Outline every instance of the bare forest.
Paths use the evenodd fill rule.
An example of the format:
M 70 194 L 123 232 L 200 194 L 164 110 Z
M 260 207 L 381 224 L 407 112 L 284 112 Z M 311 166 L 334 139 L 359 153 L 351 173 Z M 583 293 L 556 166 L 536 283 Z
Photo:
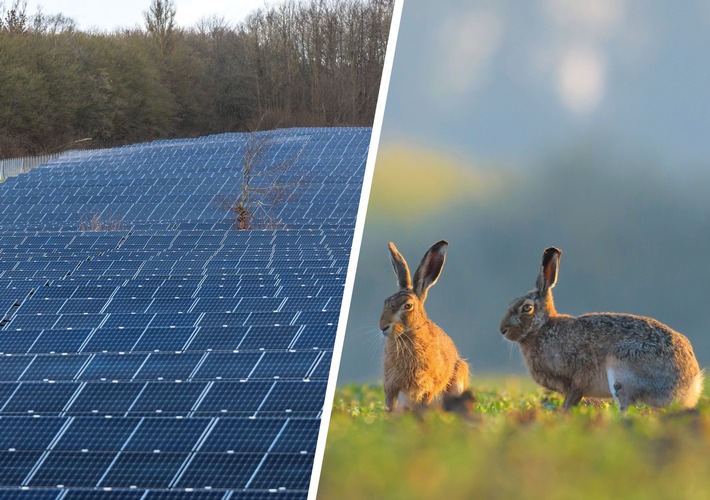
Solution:
M 143 27 L 110 32 L 85 32 L 77 29 L 75 21 L 61 14 L 28 13 L 24 3 L 16 0 L 10 6 L 0 3 L 0 158 L 57 152 L 82 147 L 105 147 L 163 138 L 188 137 L 225 132 L 296 126 L 371 125 L 374 115 L 394 0 L 288 0 L 257 10 L 237 25 L 217 17 L 202 19 L 197 25 L 186 29 L 175 25 L 175 6 L 171 0 L 147 0 Z

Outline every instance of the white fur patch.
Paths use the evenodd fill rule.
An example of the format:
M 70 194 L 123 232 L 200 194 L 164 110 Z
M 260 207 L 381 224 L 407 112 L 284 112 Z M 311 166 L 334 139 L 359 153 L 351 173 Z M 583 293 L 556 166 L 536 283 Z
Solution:
M 456 391 L 455 395 L 458 396 L 460 396 L 464 391 L 464 384 L 462 380 L 459 380 L 456 385 Z
M 703 390 L 704 380 L 704 370 L 701 370 L 695 377 L 691 385 L 691 387 L 683 403 L 685 407 L 691 408 L 695 406 Z
M 609 387 L 610 392 L 612 396 L 616 401 L 620 406 L 619 400 L 616 393 L 616 389 L 614 388 L 615 382 L 616 384 L 615 375 L 613 369 L 609 367 L 608 369 L 607 367 L 607 376 Z
M 701 392 L 702 393 L 704 386 L 704 370 L 701 370 L 696 376 L 694 381 L 695 385 L 695 391 L 699 396 Z

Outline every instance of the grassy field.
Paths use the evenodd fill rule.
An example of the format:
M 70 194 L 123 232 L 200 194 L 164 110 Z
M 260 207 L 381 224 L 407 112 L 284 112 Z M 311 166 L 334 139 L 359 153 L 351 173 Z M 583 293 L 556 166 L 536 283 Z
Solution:
M 620 414 L 614 404 L 607 402 L 587 402 L 567 413 L 560 411 L 561 397 L 546 394 L 525 378 L 474 379 L 475 403 L 471 419 L 439 411 L 398 416 L 384 414 L 382 386 L 371 385 L 342 387 L 337 391 L 329 432 L 318 496 L 323 499 L 378 498 L 406 499 L 429 498 L 513 499 L 522 498 L 569 499 L 705 499 L 710 498 L 710 402 L 705 395 L 696 410 L 631 408 L 626 414 Z

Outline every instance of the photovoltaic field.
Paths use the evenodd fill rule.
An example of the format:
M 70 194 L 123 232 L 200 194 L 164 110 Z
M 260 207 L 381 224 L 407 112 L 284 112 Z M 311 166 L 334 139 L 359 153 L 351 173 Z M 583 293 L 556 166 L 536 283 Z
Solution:
M 173 498 L 187 494 L 196 498 L 305 498 L 309 482 L 370 137 L 370 128 L 294 129 L 254 134 L 228 134 L 197 139 L 164 141 L 112 149 L 69 153 L 29 173 L 0 183 L 0 495 L 30 498 Z M 262 161 L 289 167 L 279 170 L 279 181 L 290 193 L 270 208 L 268 220 L 255 230 L 239 230 L 219 201 L 239 193 L 244 155 L 255 139 L 266 146 Z

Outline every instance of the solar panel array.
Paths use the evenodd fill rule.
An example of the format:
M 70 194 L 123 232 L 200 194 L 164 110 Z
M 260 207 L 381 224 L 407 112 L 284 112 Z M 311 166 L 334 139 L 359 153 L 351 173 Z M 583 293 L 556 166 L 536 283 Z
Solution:
M 0 185 L 0 494 L 31 498 L 172 498 L 185 494 L 202 498 L 305 497 L 310 477 L 369 141 L 370 128 L 293 129 L 253 135 L 232 134 L 71 153 Z M 279 175 L 295 188 L 286 201 L 273 207 L 268 229 L 235 231 L 231 214 L 219 207 L 218 199 L 235 193 L 241 181 L 240 165 L 255 136 L 269 141 L 265 160 L 275 165 L 290 163 Z M 95 221 L 120 221 L 107 230 L 78 230 L 89 218 Z

